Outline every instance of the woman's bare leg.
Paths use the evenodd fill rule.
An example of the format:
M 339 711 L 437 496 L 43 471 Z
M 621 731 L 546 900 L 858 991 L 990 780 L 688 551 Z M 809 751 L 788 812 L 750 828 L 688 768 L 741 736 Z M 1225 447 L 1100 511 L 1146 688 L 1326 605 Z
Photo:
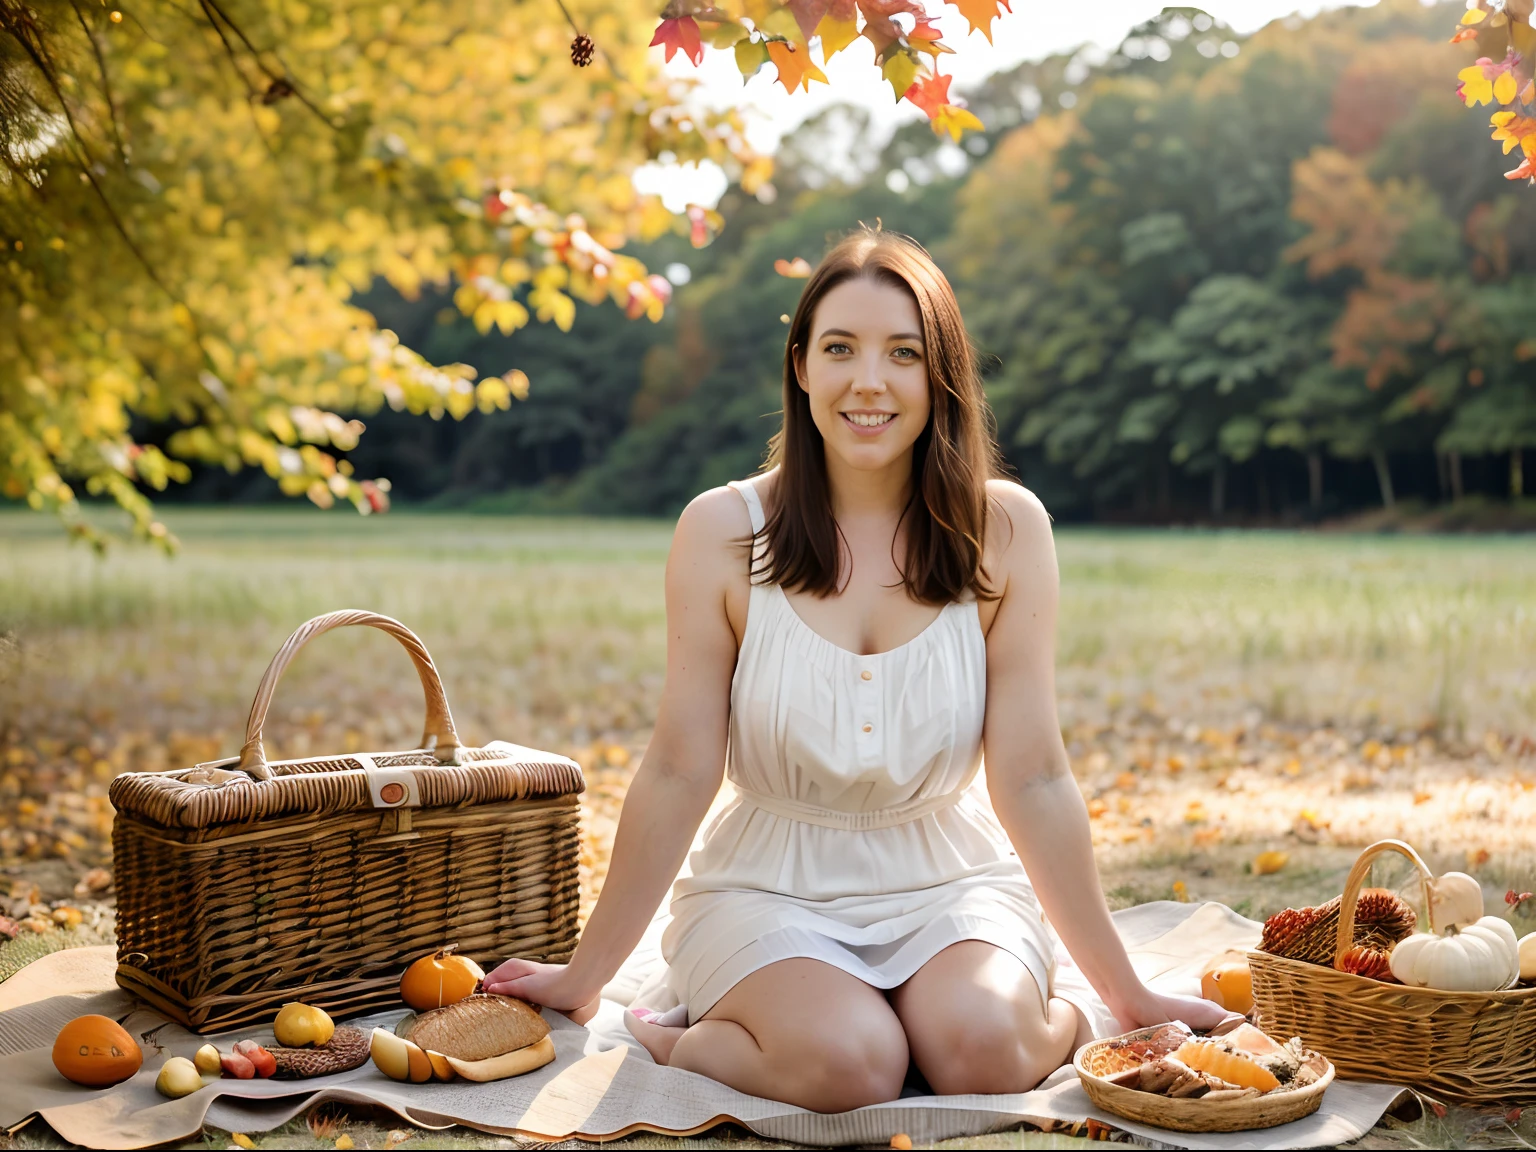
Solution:
M 740 981 L 700 1020 L 685 1030 L 666 1029 L 631 1018 L 628 1026 L 660 1062 L 705 1075 L 747 1093 L 823 1112 L 838 1112 L 894 1099 L 900 1094 L 910 1057 L 900 1021 L 883 993 L 839 969 L 816 960 L 796 958 L 770 964 Z M 657 1051 L 671 1043 L 664 1060 Z
M 1070 1058 L 1076 1037 L 1087 1024 L 1067 1001 L 1054 998 L 1044 1005 L 1034 977 L 1017 957 L 988 943 L 967 939 L 945 948 L 889 996 L 905 1032 L 914 1061 L 936 1094 L 1027 1092 Z

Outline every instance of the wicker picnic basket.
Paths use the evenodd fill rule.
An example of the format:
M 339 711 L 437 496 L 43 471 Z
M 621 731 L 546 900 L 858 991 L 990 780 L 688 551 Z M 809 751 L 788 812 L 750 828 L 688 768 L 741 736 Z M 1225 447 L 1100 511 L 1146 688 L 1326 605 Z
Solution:
M 1342 1078 L 1405 1084 L 1439 1100 L 1470 1105 L 1512 1105 L 1536 1102 L 1536 986 L 1492 992 L 1451 992 L 1384 982 L 1336 970 L 1353 941 L 1356 904 L 1374 858 L 1388 851 L 1406 856 L 1418 869 L 1429 930 L 1436 931 L 1429 911 L 1428 886 L 1434 874 L 1408 843 L 1385 839 L 1363 850 L 1348 877 L 1342 897 L 1334 969 L 1253 950 L 1249 958 L 1259 1028 L 1275 1036 L 1301 1036 L 1305 1044 L 1329 1058 Z
M 194 1031 L 212 1032 L 270 1020 L 284 1003 L 298 999 L 344 1017 L 398 1001 L 398 980 L 409 961 L 449 943 L 487 968 L 510 956 L 561 962 L 571 955 L 577 938 L 580 767 L 570 759 L 498 741 L 476 749 L 460 746 L 437 670 L 419 639 L 399 621 L 351 609 L 319 616 L 297 629 L 273 659 L 255 695 L 240 756 L 175 772 L 121 774 L 110 787 L 117 900 L 118 983 Z M 348 624 L 376 627 L 397 638 L 414 662 L 427 698 L 425 733 L 420 749 L 268 762 L 262 745 L 262 728 L 277 681 L 298 650 L 316 635 Z

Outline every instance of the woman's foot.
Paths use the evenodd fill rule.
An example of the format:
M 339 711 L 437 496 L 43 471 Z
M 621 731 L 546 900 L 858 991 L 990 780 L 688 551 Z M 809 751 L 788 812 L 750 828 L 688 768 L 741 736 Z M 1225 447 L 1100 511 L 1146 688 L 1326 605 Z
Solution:
M 625 1023 L 630 1032 L 648 1052 L 656 1063 L 664 1066 L 669 1064 L 673 1049 L 686 1030 L 686 1026 L 667 1026 L 655 1022 L 658 1016 L 647 1011 L 643 1016 L 632 1009 L 625 1012 Z

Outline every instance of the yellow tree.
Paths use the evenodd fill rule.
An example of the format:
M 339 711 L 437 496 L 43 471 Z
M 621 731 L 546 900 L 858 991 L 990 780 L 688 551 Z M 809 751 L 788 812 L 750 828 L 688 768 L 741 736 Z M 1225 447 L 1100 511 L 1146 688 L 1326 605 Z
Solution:
M 479 381 L 467 365 L 429 365 L 348 300 L 380 276 L 409 297 L 426 285 L 456 285 L 456 303 L 482 327 L 509 332 L 535 319 L 569 328 L 577 301 L 615 300 L 632 316 L 660 316 L 669 285 L 619 249 L 628 241 L 683 227 L 702 245 L 719 219 L 697 207 L 679 219 L 633 189 L 633 170 L 661 154 L 718 161 L 747 185 L 765 178 L 764 162 L 749 154 L 733 117 L 700 118 L 685 108 L 686 86 L 661 76 L 648 50 L 648 7 L 639 0 L 604 0 L 578 29 L 558 0 L 136 0 L 0 0 L 0 492 L 59 513 L 79 536 L 102 539 L 80 514 L 77 492 L 109 496 L 131 514 L 137 534 L 173 544 L 141 492 L 187 476 L 187 461 L 266 469 L 286 491 L 324 505 L 346 498 L 366 512 L 388 504 L 382 488 L 354 475 L 340 453 L 357 443 L 362 416 L 384 404 L 433 416 L 506 407 L 528 384 L 521 372 Z M 135 441 L 134 418 L 179 425 L 165 452 Z

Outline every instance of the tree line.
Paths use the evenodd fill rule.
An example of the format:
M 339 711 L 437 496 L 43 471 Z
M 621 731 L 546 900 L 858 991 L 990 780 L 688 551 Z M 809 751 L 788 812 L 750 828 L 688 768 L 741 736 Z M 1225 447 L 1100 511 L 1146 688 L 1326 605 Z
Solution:
M 1536 194 L 1488 165 L 1489 128 L 1446 94 L 1458 51 L 1445 44 L 1445 13 L 1407 0 L 1282 22 L 1240 39 L 1195 9 L 1168 9 L 1109 54 L 1086 50 L 1019 67 L 966 95 L 987 129 L 953 145 L 917 123 L 873 151 L 856 110 L 834 108 L 786 143 L 772 185 L 751 197 L 735 188 L 720 207 L 728 228 L 703 250 L 669 235 L 636 251 L 650 269 L 687 266 L 690 276 L 659 325 L 624 325 L 611 308 L 581 309 L 569 340 L 537 328 L 486 334 L 430 293 L 412 303 L 382 287 L 361 300 L 430 362 L 460 359 L 489 375 L 520 367 L 533 382 L 527 400 L 453 425 L 378 413 L 351 458 L 361 472 L 391 476 L 400 496 L 510 508 L 670 514 L 700 490 L 755 469 L 776 420 L 784 324 L 803 283 L 774 273 L 777 259 L 815 258 L 848 226 L 876 219 L 927 244 L 952 278 L 982 358 L 1007 460 L 1059 515 L 1107 519 L 1308 518 L 1371 505 L 1526 495 L 1527 448 L 1536 446 Z M 241 482 L 210 476 L 193 482 L 192 493 L 232 495 Z

